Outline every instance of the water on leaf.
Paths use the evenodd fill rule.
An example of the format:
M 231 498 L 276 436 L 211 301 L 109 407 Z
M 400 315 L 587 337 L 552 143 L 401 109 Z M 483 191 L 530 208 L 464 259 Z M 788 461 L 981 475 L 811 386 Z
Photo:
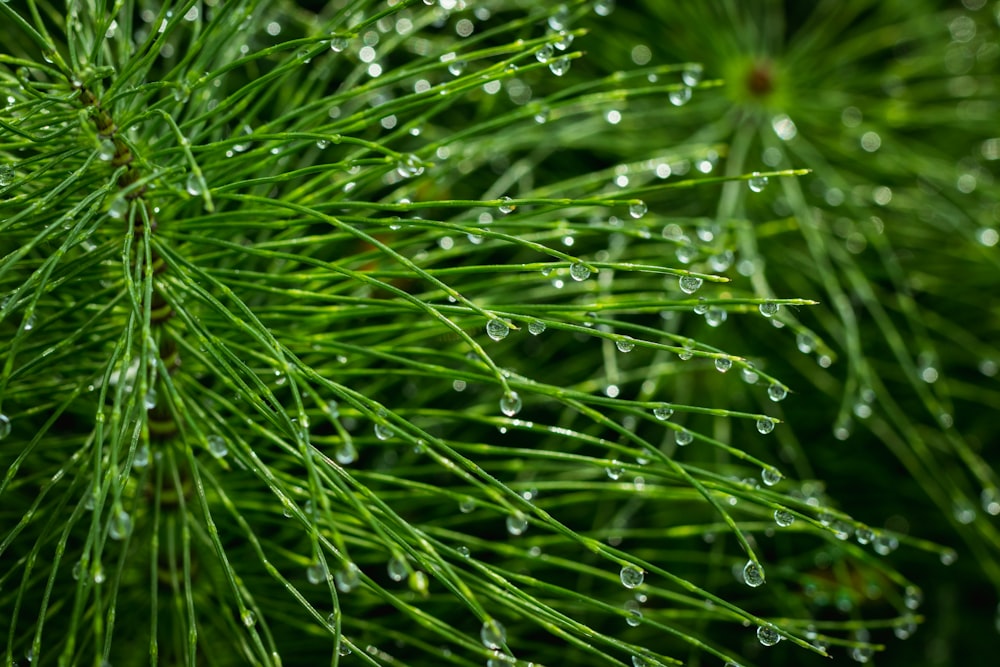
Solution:
M 748 187 L 752 192 L 757 193 L 762 192 L 766 187 L 768 183 L 768 179 L 766 176 L 762 176 L 759 172 L 753 172 L 750 179 L 747 182 Z
M 631 339 L 627 338 L 623 338 L 615 341 L 616 348 L 623 353 L 628 353 L 632 351 L 635 347 L 635 343 Z
M 396 171 L 399 176 L 403 178 L 408 178 L 421 175 L 424 171 L 424 166 L 418 157 L 413 154 L 408 154 L 401 157 L 396 166 Z
M 636 600 L 632 599 L 625 602 L 623 606 L 627 613 L 626 620 L 627 624 L 632 627 L 640 626 L 643 615 L 640 603 Z
M 611 14 L 614 10 L 615 4 L 615 0 L 594 0 L 592 6 L 595 13 L 599 16 L 605 17 Z
M 331 50 L 337 53 L 341 52 L 345 50 L 349 44 L 349 40 L 343 36 L 336 35 L 331 38 L 330 45 Z
M 387 571 L 388 575 L 393 581 L 398 582 L 402 581 L 406 577 L 407 571 L 407 566 L 405 560 L 400 557 L 392 557 L 387 564 Z
M 341 592 L 345 593 L 349 593 L 360 585 L 360 576 L 358 566 L 352 562 L 347 564 L 344 568 L 336 571 L 334 577 L 337 589 Z
M 320 562 L 317 562 L 312 564 L 308 567 L 306 572 L 308 581 L 312 584 L 317 585 L 322 583 L 328 579 L 328 572 L 324 563 Z
M 726 321 L 728 316 L 726 310 L 719 308 L 710 308 L 705 314 L 705 320 L 708 325 L 712 327 L 717 327 Z
M 505 394 L 500 400 L 500 408 L 502 413 L 508 417 L 512 417 L 518 414 L 522 407 L 522 401 L 517 392 L 512 391 L 508 394 Z
M 759 642 L 764 646 L 770 647 L 776 645 L 781 639 L 781 635 L 774 629 L 767 626 L 759 626 L 756 633 Z
M 109 536 L 115 540 L 122 540 L 129 536 L 132 530 L 132 521 L 130 515 L 124 510 L 119 510 L 112 516 L 109 529 Z
M 571 277 L 576 281 L 583 281 L 589 278 L 591 274 L 591 270 L 587 266 L 580 262 L 578 262 L 571 265 L 570 272 Z
M 486 331 L 488 336 L 495 341 L 499 341 L 507 337 L 510 331 L 509 327 L 503 320 L 497 319 L 490 319 L 486 325 Z
M 11 430 L 11 423 L 9 418 L 4 414 L 0 414 L 0 440 L 2 440 L 10 434 Z
M 545 322 L 538 320 L 532 320 L 528 325 L 528 330 L 530 334 L 536 336 L 541 334 L 546 330 L 546 326 Z
M 687 66 L 682 72 L 682 81 L 688 86 L 695 86 L 700 82 L 703 71 L 703 65 L 696 63 L 694 63 Z
M 5 187 L 13 183 L 15 176 L 15 170 L 11 165 L 3 164 L 0 167 L 0 187 Z
M 783 527 L 787 527 L 793 524 L 795 520 L 795 516 L 786 510 L 778 509 L 774 513 L 774 518 L 777 525 Z
M 524 533 L 528 526 L 528 521 L 526 516 L 519 511 L 507 516 L 506 521 L 506 526 L 508 533 L 514 536 L 518 536 Z
M 702 278 L 695 276 L 686 275 L 679 278 L 679 287 L 681 291 L 687 294 L 693 294 L 702 286 L 703 282 Z
M 570 68 L 571 62 L 569 58 L 565 57 L 563 57 L 553 60 L 549 64 L 549 68 L 552 73 L 557 76 L 563 76 Z
M 668 95 L 670 103 L 675 106 L 682 106 L 691 100 L 692 92 L 691 88 L 687 86 L 680 87 L 682 88 L 671 91 Z
M 225 438 L 217 434 L 207 436 L 207 442 L 210 453 L 216 458 L 222 458 L 226 456 L 228 452 L 228 447 Z
M 716 358 L 714 363 L 716 370 L 722 373 L 727 372 L 731 368 L 732 364 L 732 360 L 728 358 L 723 358 L 719 357 L 721 358 Z
M 769 318 L 774 316 L 778 312 L 780 308 L 780 304 L 768 302 L 759 304 L 758 309 L 761 314 L 765 317 Z
M 661 405 L 654 408 L 653 411 L 654 417 L 659 420 L 664 421 L 670 419 L 674 412 L 673 409 L 666 405 Z
M 783 478 L 782 474 L 777 470 L 773 468 L 763 468 L 761 472 L 761 478 L 765 485 L 770 486 L 774 486 L 780 482 Z
M 904 604 L 907 609 L 914 610 L 919 608 L 923 600 L 922 590 L 914 586 L 907 586 L 904 591 Z
M 624 469 L 618 460 L 613 460 L 611 465 L 605 468 L 605 472 L 608 478 L 612 480 L 618 480 L 624 472 Z
M 768 395 L 770 399 L 775 402 L 780 402 L 786 398 L 788 392 L 787 388 L 780 384 L 775 383 L 768 386 Z
M 483 645 L 490 649 L 496 650 L 501 649 L 506 642 L 506 630 L 502 624 L 495 619 L 488 619 L 481 627 L 480 637 Z
M 193 196 L 200 196 L 202 193 L 202 185 L 196 174 L 190 173 L 187 178 L 185 186 L 187 193 Z
M 115 157 L 116 149 L 114 142 L 109 138 L 102 138 L 99 142 L 99 151 L 98 155 L 99 159 L 106 162 L 111 160 Z
M 352 442 L 348 440 L 341 443 L 334 452 L 335 459 L 342 465 L 348 465 L 354 462 L 357 458 L 357 452 Z
M 504 203 L 499 206 L 499 211 L 504 214 L 508 214 L 512 212 L 516 209 L 516 205 L 509 203 L 513 200 L 508 196 L 504 196 L 500 198 Z
M 693 434 L 686 429 L 682 429 L 675 432 L 675 441 L 678 446 L 685 446 L 689 444 L 693 441 Z
M 774 421 L 767 417 L 760 417 L 756 422 L 756 427 L 758 432 L 765 435 L 771 433 L 774 428 Z
M 633 589 L 641 585 L 644 580 L 644 573 L 641 569 L 631 565 L 626 565 L 621 568 L 620 575 L 620 580 L 623 586 L 628 589 Z
M 743 579 L 746 584 L 751 587 L 759 587 L 765 583 L 765 576 L 762 567 L 750 560 L 748 560 L 743 569 Z
M 642 200 L 631 203 L 629 206 L 629 213 L 632 218 L 637 219 L 642 218 L 646 214 L 647 210 L 647 206 Z

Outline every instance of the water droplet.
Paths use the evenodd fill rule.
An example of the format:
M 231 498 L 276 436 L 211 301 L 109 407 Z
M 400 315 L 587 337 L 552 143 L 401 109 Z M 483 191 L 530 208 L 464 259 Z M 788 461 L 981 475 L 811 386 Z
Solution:
M 643 615 L 640 603 L 636 600 L 632 599 L 625 602 L 623 606 L 627 613 L 626 620 L 627 624 L 632 627 L 640 626 Z
M 955 563 L 958 557 L 958 555 L 956 551 L 952 549 L 947 549 L 940 553 L 940 560 L 943 565 L 949 566 Z
M 536 60 L 541 63 L 547 63 L 554 53 L 554 48 L 552 45 L 546 44 L 535 53 Z
M 563 76 L 570 68 L 571 62 L 569 58 L 565 57 L 563 57 L 553 60 L 549 64 L 549 68 L 552 73 L 557 76 Z
M 331 38 L 330 45 L 331 50 L 337 53 L 339 53 L 345 50 L 349 44 L 348 38 L 340 35 L 336 35 Z
M 193 196 L 200 196 L 202 193 L 202 185 L 195 173 L 190 173 L 187 178 L 186 183 L 186 191 Z
M 653 408 L 653 413 L 655 418 L 662 421 L 668 420 L 674 413 L 673 409 L 668 406 L 664 404 Z
M 682 88 L 671 91 L 668 95 L 669 100 L 672 105 L 680 107 L 687 103 L 692 98 L 692 92 L 691 88 L 687 86 L 680 87 Z
M 387 568 L 388 575 L 393 581 L 398 582 L 402 581 L 406 577 L 408 568 L 404 559 L 400 557 L 393 557 L 388 561 Z
M 703 65 L 696 63 L 694 63 L 687 66 L 682 72 L 682 81 L 688 86 L 695 86 L 700 82 L 703 72 Z
M 712 327 L 717 327 L 726 321 L 728 316 L 726 310 L 718 308 L 710 308 L 705 314 L 705 320 L 708 325 Z
M 408 178 L 421 175 L 424 171 L 424 166 L 418 157 L 412 153 L 401 157 L 396 166 L 396 170 L 398 175 L 403 178 Z
M 815 350 L 816 342 L 812 335 L 807 332 L 799 332 L 796 337 L 796 345 L 799 351 L 804 354 L 808 354 Z
M 8 164 L 0 165 L 0 187 L 5 187 L 13 183 L 16 174 L 14 168 Z
M 112 160 L 116 153 L 116 147 L 114 142 L 109 138 L 103 138 L 99 140 L 98 155 L 99 159 L 106 162 Z
M 741 368 L 741 376 L 744 382 L 752 385 L 756 383 L 759 378 L 759 374 L 750 366 L 745 367 Z
M 774 518 L 777 525 L 783 527 L 787 527 L 793 524 L 795 520 L 795 516 L 786 510 L 779 509 L 774 511 Z
M 394 431 L 388 423 L 381 421 L 377 421 L 374 425 L 374 433 L 377 439 L 381 441 L 385 441 L 388 440 L 394 436 Z M 380 417 L 384 418 L 385 414 L 380 413 Z
M 461 75 L 464 71 L 467 66 L 467 62 L 464 60 L 454 60 L 449 63 L 447 67 L 449 73 L 456 77 Z
M 614 11 L 615 5 L 615 0 L 596 0 L 592 3 L 593 11 L 598 15 L 604 17 L 608 16 Z
M 917 629 L 917 623 L 911 619 L 908 619 L 898 625 L 894 626 L 893 631 L 895 635 L 898 639 L 905 640 L 912 636 Z
M 693 356 L 693 351 L 689 348 L 685 348 L 680 352 L 678 354 L 678 358 L 683 361 L 689 361 Z
M 508 533 L 514 536 L 518 536 L 524 533 L 528 525 L 527 517 L 521 512 L 518 511 L 506 517 L 506 526 Z
M 905 588 L 903 601 L 907 609 L 914 610 L 918 609 L 922 603 L 923 599 L 922 591 L 915 586 L 910 585 Z
M 351 441 L 347 440 L 341 443 L 334 452 L 334 456 L 338 463 L 342 465 L 348 465 L 354 462 L 357 458 L 357 453 L 356 449 Z
M 704 315 L 709 311 L 709 306 L 705 298 L 706 297 L 698 297 L 698 301 L 697 305 L 693 309 L 693 313 L 700 315 Z
M 571 265 L 570 272 L 571 277 L 576 281 L 583 281 L 589 278 L 591 274 L 591 270 L 587 266 L 580 262 L 576 262 Z
M 768 388 L 768 397 L 774 402 L 780 402 L 786 398 L 788 392 L 787 388 L 780 384 L 775 383 L 770 385 Z
M 693 433 L 685 429 L 681 429 L 675 432 L 675 441 L 678 446 L 685 446 L 689 444 L 693 441 Z
M 457 552 L 464 558 L 469 558 L 471 553 L 467 546 L 462 545 L 457 548 Z
M 765 317 L 769 318 L 774 316 L 778 312 L 780 308 L 780 304 L 768 302 L 759 304 L 758 308 L 760 313 Z
M 870 528 L 864 527 L 860 527 L 856 529 L 855 534 L 856 539 L 859 544 L 866 545 L 870 543 L 874 538 L 874 532 Z
M 489 619 L 483 623 L 480 634 L 481 641 L 486 648 L 497 650 L 502 648 L 506 641 L 506 630 L 502 624 L 495 619 Z
M 756 427 L 758 432 L 765 435 L 772 432 L 775 424 L 773 420 L 767 417 L 760 417 L 756 422 Z
M 611 465 L 605 468 L 605 472 L 608 478 L 612 480 L 618 480 L 624 472 L 624 469 L 619 461 L 613 460 Z
M 325 411 L 331 419 L 337 419 L 340 415 L 338 402 L 335 400 L 330 400 L 325 407 Z
M 633 340 L 626 337 L 615 341 L 616 348 L 623 353 L 629 353 L 634 349 L 635 345 Z
M 210 453 L 216 458 L 222 458 L 226 456 L 228 452 L 228 447 L 225 438 L 217 434 L 207 436 L 207 442 Z
M 135 456 L 133 458 L 133 468 L 140 470 L 148 466 L 150 461 L 150 454 L 149 447 L 144 444 L 139 446 L 136 450 Z
M 117 196 L 111 200 L 108 209 L 108 215 L 113 219 L 119 220 L 124 218 L 128 210 L 129 205 L 127 200 L 123 197 Z
M 528 325 L 528 330 L 530 334 L 535 336 L 539 335 L 545 331 L 547 326 L 544 321 L 536 320 L 531 320 Z
M 681 291 L 687 294 L 692 294 L 698 290 L 703 284 L 703 279 L 696 276 L 685 275 L 679 278 L 679 287 Z
M 994 487 L 983 488 L 980 498 L 983 510 L 988 514 L 995 516 L 1000 515 L 1000 491 Z M 0 440 L 3 436 L 3 416 L 0 414 Z
M 568 27 L 571 15 L 569 9 L 565 4 L 561 4 L 557 8 L 555 12 L 548 17 L 547 22 L 550 28 L 557 31 L 562 30 Z
M 106 576 L 102 566 L 99 563 L 93 573 L 93 580 L 95 584 L 103 584 L 106 580 Z
M 773 628 L 766 626 L 759 626 L 756 633 L 759 642 L 764 646 L 768 647 L 776 645 L 781 639 L 781 635 Z
M 360 572 L 358 566 L 352 562 L 347 564 L 344 568 L 336 571 L 334 577 L 337 589 L 341 592 L 348 593 L 352 591 L 360 585 Z
M 759 172 L 753 172 L 750 179 L 747 182 L 748 188 L 753 192 L 758 193 L 763 191 L 766 187 L 768 183 L 768 179 L 766 176 L 762 176 Z
M 623 586 L 628 589 L 633 589 L 641 585 L 644 580 L 644 571 L 632 565 L 626 565 L 621 568 L 620 575 L 620 579 Z
M 132 530 L 132 521 L 130 515 L 123 509 L 118 511 L 112 516 L 109 529 L 109 536 L 115 540 L 122 540 L 129 536 Z
M 252 610 L 246 609 L 241 612 L 241 620 L 245 627 L 251 627 L 255 625 L 256 621 L 256 614 Z
M 761 472 L 761 478 L 765 485 L 770 486 L 774 486 L 780 482 L 783 478 L 782 474 L 777 470 L 773 468 L 763 468 Z
M 508 214 L 512 212 L 516 209 L 516 205 L 509 203 L 513 200 L 508 196 L 504 196 L 500 199 L 506 203 L 499 205 L 499 211 L 504 214 Z
M 486 325 L 486 331 L 488 336 L 495 341 L 499 341 L 507 337 L 510 331 L 510 329 L 506 323 L 506 322 L 500 319 L 490 319 Z
M 748 560 L 743 569 L 743 579 L 746 584 L 751 587 L 759 587 L 765 583 L 765 576 L 762 567 L 750 560 Z
M 629 214 L 632 218 L 637 219 L 642 218 L 647 212 L 647 205 L 642 201 L 637 201 L 629 205 Z
M 512 417 L 518 414 L 522 407 L 522 401 L 517 392 L 512 391 L 508 394 L 505 394 L 500 400 L 500 408 L 502 413 L 508 417 Z
M 469 513 L 475 509 L 476 505 L 476 500 L 470 496 L 465 496 L 459 503 L 459 509 L 461 513 L 465 514 Z
M 0 414 L 0 441 L 10 435 L 11 429 L 11 423 L 9 418 L 4 414 Z
M 732 360 L 728 358 L 723 358 L 719 357 L 721 358 L 716 358 L 714 363 L 716 370 L 722 373 L 727 372 L 731 368 L 732 364 Z
M 325 564 L 321 562 L 316 562 L 309 566 L 306 571 L 308 581 L 312 584 L 317 585 L 322 583 L 328 579 L 328 571 Z

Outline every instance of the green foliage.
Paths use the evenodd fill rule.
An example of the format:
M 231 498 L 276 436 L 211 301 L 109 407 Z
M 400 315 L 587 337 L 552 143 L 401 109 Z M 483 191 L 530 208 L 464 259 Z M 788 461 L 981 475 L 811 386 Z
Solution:
M 806 664 L 815 656 L 893 654 L 923 619 L 920 598 L 928 592 L 930 622 L 943 609 L 938 558 L 1000 589 L 997 475 L 988 462 L 996 375 L 998 310 L 989 301 L 997 268 L 993 69 L 998 22 L 973 0 L 961 10 L 924 2 L 715 3 L 495 2 L 86 2 L 63 7 L 34 1 L 0 3 L 8 31 L 0 63 L 0 453 L 8 471 L 0 485 L 0 639 L 5 665 L 30 654 L 33 664 L 573 664 Z

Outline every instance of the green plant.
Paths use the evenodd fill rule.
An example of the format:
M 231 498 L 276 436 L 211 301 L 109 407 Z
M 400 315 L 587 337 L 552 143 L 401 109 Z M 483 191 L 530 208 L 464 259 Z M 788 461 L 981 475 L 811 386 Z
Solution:
M 0 445 L 9 470 L 0 486 L 0 640 L 6 665 L 26 655 L 43 664 L 415 664 L 671 664 L 681 661 L 750 663 L 781 637 L 798 646 L 793 661 L 845 648 L 860 660 L 882 646 L 870 632 L 912 633 L 921 585 L 883 556 L 897 548 L 952 554 L 915 531 L 869 526 L 825 493 L 815 454 L 796 440 L 827 401 L 796 415 L 776 413 L 795 373 L 846 403 L 904 362 L 873 372 L 838 281 L 888 290 L 901 267 L 876 276 L 810 230 L 804 164 L 822 176 L 831 147 L 759 167 L 748 159 L 754 140 L 785 150 L 766 130 L 779 112 L 808 129 L 784 96 L 780 108 L 741 96 L 740 55 L 717 64 L 690 44 L 668 60 L 601 70 L 578 46 L 616 43 L 609 21 L 635 24 L 608 3 L 439 2 L 186 2 L 0 4 L 0 14 L 13 26 L 0 59 L 0 293 Z M 890 446 L 915 428 L 891 403 L 867 423 Z M 851 370 L 845 375 L 797 362 L 796 337 L 832 360 L 841 345 Z M 983 458 L 958 440 L 954 456 L 929 459 L 993 479 Z M 994 549 L 989 525 L 979 519 L 964 535 L 982 550 Z M 879 322 L 879 334 L 901 358 L 898 326 Z M 784 254 L 767 250 L 797 229 L 805 235 Z M 662 119 L 693 128 L 689 138 L 669 134 Z M 719 22 L 694 12 L 685 20 L 716 31 Z M 918 325 L 901 289 L 899 318 Z M 830 615 L 816 597 L 825 596 L 846 614 Z M 920 402 L 934 409 L 942 396 L 920 392 Z

